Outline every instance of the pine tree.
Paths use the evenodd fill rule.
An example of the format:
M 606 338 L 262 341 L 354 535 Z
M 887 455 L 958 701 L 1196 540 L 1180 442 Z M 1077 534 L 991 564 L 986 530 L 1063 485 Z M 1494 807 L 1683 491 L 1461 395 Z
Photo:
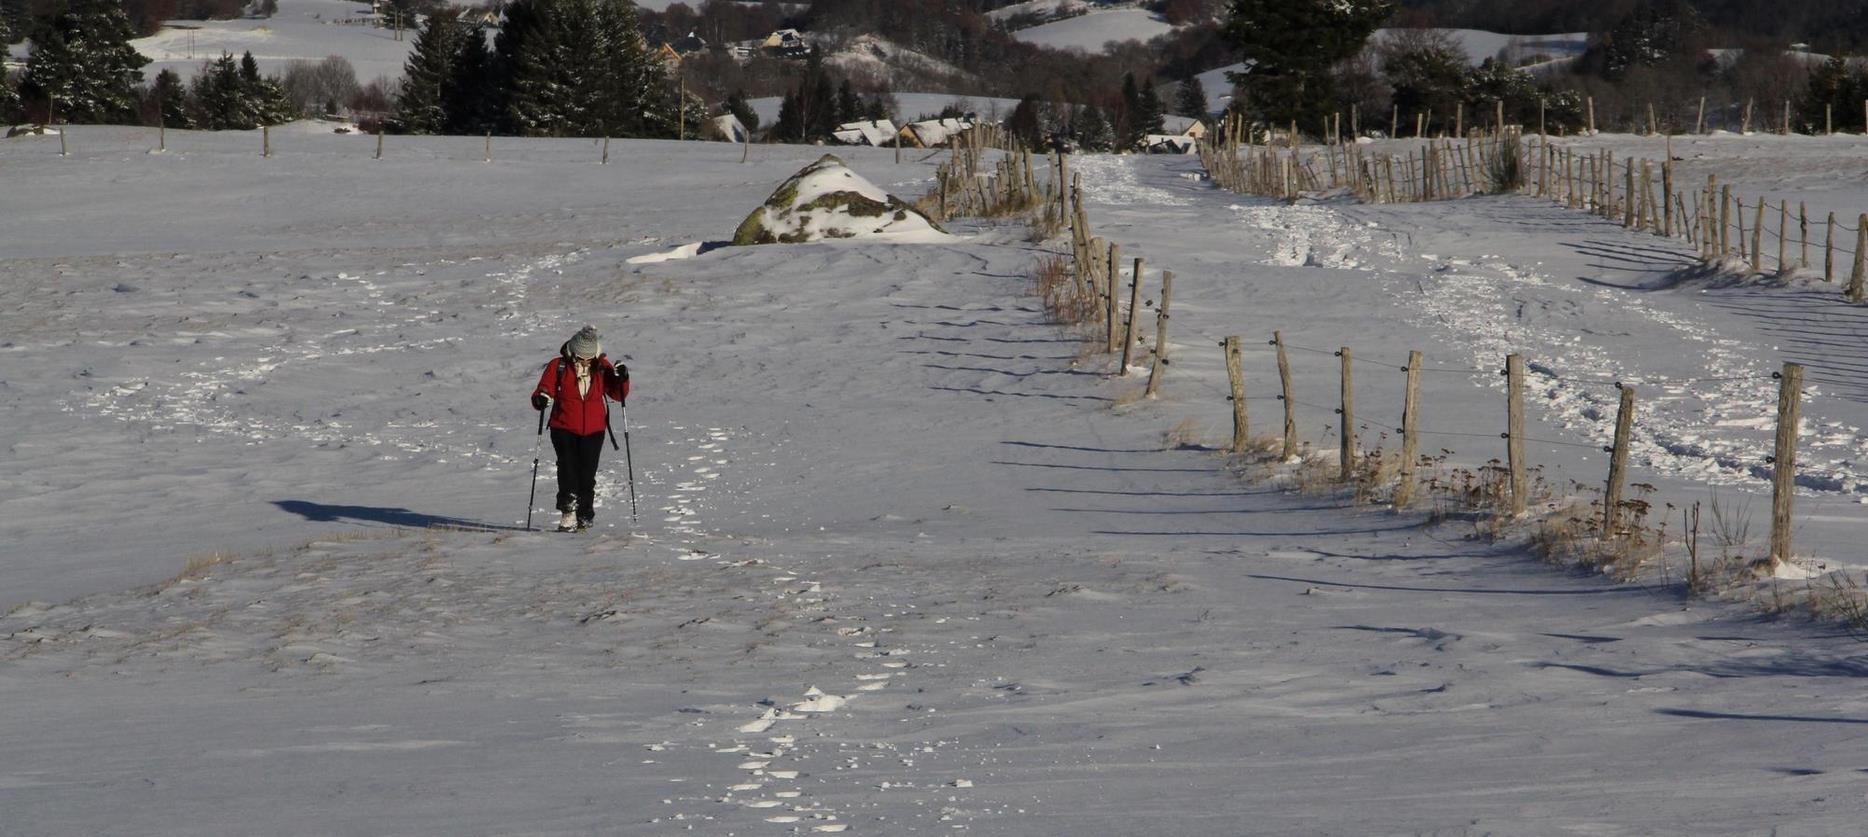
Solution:
M 1072 122 L 1075 139 L 1079 148 L 1085 151 L 1109 151 L 1113 149 L 1115 136 L 1112 128 L 1102 110 L 1093 105 L 1085 108 Z
M 825 138 L 831 136 L 839 126 L 835 88 L 823 66 L 821 52 L 814 48 L 807 63 L 807 73 L 804 83 L 807 91 L 806 110 L 808 135 L 806 139 Z
M 445 130 L 449 121 L 445 105 L 449 85 L 454 79 L 455 65 L 460 56 L 463 28 L 457 10 L 450 8 L 436 11 L 427 18 L 416 38 L 404 68 L 404 80 L 396 99 L 396 110 L 390 124 L 398 133 L 419 134 L 435 134 Z
M 49 101 L 60 119 L 71 122 L 128 121 L 135 117 L 137 97 L 136 88 L 144 79 L 140 68 L 150 62 L 128 43 L 136 35 L 120 0 L 69 0 L 62 11 L 39 29 L 21 83 L 21 95 L 30 102 Z
M 1211 110 L 1202 84 L 1197 77 L 1189 77 L 1181 83 L 1176 102 L 1175 112 L 1179 115 L 1205 121 L 1211 117 Z
M 502 49 L 507 118 L 513 131 L 523 135 L 548 136 L 566 135 L 580 115 L 575 99 L 582 84 L 581 75 L 590 69 L 583 63 L 593 56 L 577 54 L 567 40 L 573 29 L 570 21 L 577 15 L 574 6 L 588 7 L 582 0 L 518 0 L 507 7 L 507 23 L 497 41 Z
M 1151 78 L 1140 91 L 1140 112 L 1136 120 L 1140 131 L 1144 136 L 1150 134 L 1161 134 L 1165 132 L 1165 106 L 1158 94 L 1154 83 Z
M 780 109 L 772 131 L 772 136 L 780 141 L 801 141 L 804 137 L 804 123 L 803 106 L 796 90 L 785 94 L 781 101 Z
M 247 50 L 240 61 L 239 84 L 240 93 L 257 123 L 265 125 L 282 124 L 296 117 L 296 108 L 291 103 L 282 86 L 276 79 L 262 77 L 257 62 L 251 53 Z
M 745 99 L 743 91 L 736 89 L 727 97 L 724 106 L 726 111 L 736 117 L 749 133 L 757 129 L 759 122 L 758 115 Z
M 833 121 L 838 126 L 863 119 L 863 108 L 861 100 L 855 92 L 847 76 L 841 83 L 838 89 L 836 114 Z
M 1316 125 L 1337 106 L 1333 66 L 1359 52 L 1373 32 L 1392 12 L 1393 0 L 1229 0 L 1229 15 L 1221 33 L 1240 53 L 1248 67 L 1244 72 L 1230 74 L 1230 80 L 1247 87 L 1251 108 L 1260 119 L 1279 124 L 1294 120 L 1306 125 Z
M 492 82 L 490 58 L 486 48 L 484 35 L 478 27 L 466 26 L 448 69 L 448 77 L 443 87 L 441 104 L 445 117 L 442 131 L 449 134 L 477 134 L 494 129 L 494 112 L 489 91 Z
M 179 129 L 195 128 L 193 119 L 189 110 L 188 95 L 179 75 L 172 70 L 165 68 L 159 72 L 155 79 L 151 92 L 164 126 Z
M 1019 140 L 1026 149 L 1041 149 L 1044 144 L 1044 135 L 1040 112 L 1040 98 L 1035 94 L 1028 94 L 1021 98 L 1008 119 L 1005 126 L 1008 133 Z
M 0 62 L 0 125 L 13 123 L 21 117 L 21 103 L 17 93 L 8 81 L 4 64 Z
M 199 126 L 208 130 L 246 130 L 259 127 L 260 117 L 243 81 L 239 62 L 229 53 L 224 52 L 220 58 L 208 63 L 194 81 L 192 94 L 200 112 Z

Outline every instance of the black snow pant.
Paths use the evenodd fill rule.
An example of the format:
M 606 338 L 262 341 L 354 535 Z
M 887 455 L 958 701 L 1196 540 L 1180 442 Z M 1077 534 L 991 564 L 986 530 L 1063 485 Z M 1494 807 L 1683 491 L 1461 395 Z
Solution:
M 588 435 L 578 435 L 559 428 L 553 428 L 550 433 L 557 459 L 558 489 L 556 507 L 561 512 L 575 511 L 577 519 L 587 523 L 594 518 L 595 480 L 605 434 L 601 432 Z

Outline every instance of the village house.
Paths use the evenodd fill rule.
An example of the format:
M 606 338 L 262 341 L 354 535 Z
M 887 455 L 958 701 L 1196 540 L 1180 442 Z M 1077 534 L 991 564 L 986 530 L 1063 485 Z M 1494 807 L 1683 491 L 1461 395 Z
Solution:
M 892 121 L 885 119 L 850 122 L 841 125 L 832 133 L 838 142 L 849 145 L 865 145 L 877 147 L 885 147 L 897 136 L 897 130 Z

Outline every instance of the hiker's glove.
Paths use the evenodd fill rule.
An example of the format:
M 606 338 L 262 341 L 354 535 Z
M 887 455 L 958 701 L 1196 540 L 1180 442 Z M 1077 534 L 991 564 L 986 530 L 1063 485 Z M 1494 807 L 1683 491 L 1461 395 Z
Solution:
M 551 401 L 549 396 L 541 392 L 533 394 L 531 401 L 535 410 L 542 411 L 546 410 L 550 405 Z

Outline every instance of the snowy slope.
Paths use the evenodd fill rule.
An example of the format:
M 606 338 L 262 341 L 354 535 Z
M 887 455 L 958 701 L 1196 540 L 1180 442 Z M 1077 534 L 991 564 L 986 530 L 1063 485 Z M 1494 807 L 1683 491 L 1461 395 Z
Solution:
M 1476 66 L 1488 59 L 1502 58 L 1508 63 L 1515 66 L 1537 59 L 1544 61 L 1577 58 L 1587 49 L 1588 32 L 1530 35 L 1517 35 L 1470 29 L 1442 29 L 1465 53 L 1470 64 Z M 1373 37 L 1376 42 L 1390 37 L 1402 30 L 1378 29 Z
M 1158 401 L 1049 323 L 1027 295 L 1026 267 L 1038 251 L 1018 225 L 962 225 L 963 239 L 928 246 L 839 243 L 718 249 L 681 261 L 630 265 L 629 258 L 727 234 L 763 195 L 822 150 L 704 143 L 614 142 L 608 168 L 587 140 L 500 140 L 486 164 L 477 138 L 393 138 L 381 162 L 367 139 L 280 131 L 267 161 L 252 135 L 173 132 L 162 156 L 145 130 L 76 127 L 67 159 L 42 139 L 1 142 L 0 358 L 0 440 L 15 467 L 0 478 L 0 741 L 0 805 L 8 834 L 915 834 L 1610 833 L 1851 833 L 1860 823 L 1861 646 L 1843 635 L 1754 619 L 1746 608 L 1549 568 L 1453 519 L 1440 524 L 1241 480 L 1211 449 L 1229 415 L 1215 336 L 1247 335 L 1248 404 L 1261 431 L 1275 414 L 1263 338 L 1280 327 L 1294 344 L 1303 435 L 1329 446 L 1335 345 L 1374 363 L 1428 350 L 1427 425 L 1466 464 L 1496 455 L 1502 410 L 1493 358 L 1516 347 L 1554 371 L 1532 409 L 1533 454 L 1558 478 L 1599 479 L 1598 418 L 1571 414 L 1571 380 L 1618 374 L 1681 378 L 1728 359 L 1767 366 L 1810 337 L 1857 327 L 1850 306 L 1775 311 L 1761 288 L 1635 288 L 1675 262 L 1667 246 L 1524 198 L 1381 207 L 1274 204 L 1211 191 L 1181 158 L 1080 157 L 1092 224 L 1150 267 L 1177 271 L 1172 372 Z M 588 320 L 637 374 L 628 420 L 644 515 L 631 524 L 619 453 L 606 451 L 597 531 L 584 538 L 518 532 L 536 438 L 524 396 L 545 357 Z M 1802 537 L 1811 555 L 1845 557 L 1862 508 L 1814 488 Z M 888 150 L 847 149 L 854 170 L 897 195 L 924 188 L 934 161 L 894 164 Z M 1369 365 L 1357 393 L 1371 440 L 1396 411 L 1400 372 Z M 1671 499 L 1705 491 L 1699 478 L 1644 455 L 1637 471 Z M 1825 381 L 1813 423 L 1857 409 L 1851 391 Z M 1848 386 L 1848 353 L 1836 349 L 1822 373 Z M 1817 318 L 1805 336 L 1771 330 L 1786 316 Z M 1661 417 L 1696 407 L 1655 399 Z M 173 210 L 179 193 L 215 197 Z
M 352 62 L 360 82 L 366 83 L 379 77 L 399 78 L 415 33 L 405 31 L 403 40 L 395 41 L 394 32 L 365 25 L 340 25 L 339 21 L 354 20 L 369 11 L 369 5 L 341 0 L 279 0 L 279 12 L 271 18 L 218 21 L 174 21 L 153 36 L 133 41 L 132 45 L 153 62 L 143 69 L 149 79 L 163 69 L 173 69 L 185 80 L 191 79 L 204 61 L 215 59 L 225 50 L 237 57 L 250 50 L 266 74 L 280 73 L 293 60 L 319 61 L 330 55 L 340 55 Z
M 950 104 L 956 104 L 987 119 L 1004 119 L 1016 108 L 1017 100 L 1008 98 L 964 96 L 938 93 L 897 93 L 893 94 L 896 102 L 896 123 L 901 124 L 935 116 Z M 783 101 L 778 97 L 761 97 L 747 101 L 759 117 L 761 128 L 769 127 L 776 122 Z
M 1015 31 L 1012 36 L 1023 42 L 1059 49 L 1080 49 L 1090 52 L 1101 52 L 1108 42 L 1134 40 L 1143 42 L 1170 32 L 1174 29 L 1153 13 L 1143 9 L 1125 8 L 1121 9 L 1099 9 L 1080 15 Z

